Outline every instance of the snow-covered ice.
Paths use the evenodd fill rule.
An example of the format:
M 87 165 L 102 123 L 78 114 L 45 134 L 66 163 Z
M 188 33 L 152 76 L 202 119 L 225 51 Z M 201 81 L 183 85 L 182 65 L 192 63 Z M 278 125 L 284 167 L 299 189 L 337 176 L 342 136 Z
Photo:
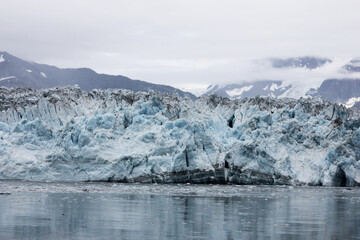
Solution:
M 32 70 L 28 69 L 25 70 L 30 73 L 32 72 Z
M 253 85 L 249 85 L 251 86 L 247 86 L 240 88 L 236 88 L 231 90 L 227 90 L 226 92 L 230 97 L 239 96 L 244 92 L 251 90 L 253 87 Z
M 40 71 L 41 76 L 45 78 L 47 78 L 47 75 L 45 73 L 41 72 Z
M 33 90 L 25 88 L 0 88 L 0 179 L 16 179 L 42 181 L 111 181 L 134 182 L 178 182 L 211 183 L 319 185 L 332 186 L 356 186 L 360 184 L 360 113 L 356 110 L 347 109 L 343 106 L 331 103 L 321 98 L 296 100 L 292 99 L 256 98 L 239 101 L 210 96 L 193 101 L 189 99 L 163 93 L 136 93 L 125 90 L 95 90 L 85 93 L 75 86 L 42 90 Z
M 3 58 L 3 54 L 1 54 L 0 57 L 0 63 L 5 61 L 4 56 Z
M 6 77 L 0 78 L 0 81 L 3 81 L 15 78 L 15 76 L 8 76 L 10 77 Z
M 353 107 L 357 102 L 360 102 L 360 97 L 356 98 L 355 96 L 354 98 L 350 98 L 345 104 L 346 107 L 349 108 Z

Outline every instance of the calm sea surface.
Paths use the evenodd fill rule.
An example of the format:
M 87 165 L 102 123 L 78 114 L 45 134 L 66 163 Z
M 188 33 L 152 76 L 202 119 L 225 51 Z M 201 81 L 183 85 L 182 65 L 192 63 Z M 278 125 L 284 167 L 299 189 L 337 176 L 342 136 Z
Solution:
M 344 239 L 360 239 L 360 188 L 284 187 L 220 185 L 159 185 L 84 183 L 71 184 L 65 183 L 39 183 L 8 181 L 0 181 L 0 239 L 158 239 Z

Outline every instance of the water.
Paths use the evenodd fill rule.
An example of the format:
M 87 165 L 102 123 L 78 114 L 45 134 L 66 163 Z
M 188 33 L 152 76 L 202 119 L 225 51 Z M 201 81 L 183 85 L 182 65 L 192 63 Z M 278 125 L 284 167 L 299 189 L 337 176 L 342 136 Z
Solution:
M 0 193 L 12 193 L 10 194 L 0 194 L 0 239 L 194 239 L 360 239 L 360 188 L 280 187 L 259 186 L 197 185 L 158 185 L 83 183 L 79 184 L 53 183 L 34 183 L 1 181 L 0 186 Z

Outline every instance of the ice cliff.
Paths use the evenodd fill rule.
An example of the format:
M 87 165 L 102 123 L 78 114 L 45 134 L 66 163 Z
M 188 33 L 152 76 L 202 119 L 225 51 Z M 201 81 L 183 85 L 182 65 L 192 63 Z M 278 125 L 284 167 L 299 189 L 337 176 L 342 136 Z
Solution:
M 26 88 L 0 88 L 0 179 L 17 179 L 41 181 L 99 181 L 154 182 L 232 183 L 241 184 L 299 184 L 333 186 L 360 186 L 360 112 L 327 101 L 320 98 L 296 100 L 292 99 L 254 98 L 240 101 L 211 96 L 193 100 L 163 93 L 136 93 L 125 90 L 95 90 L 85 93 L 75 86 L 42 90 L 34 90 Z

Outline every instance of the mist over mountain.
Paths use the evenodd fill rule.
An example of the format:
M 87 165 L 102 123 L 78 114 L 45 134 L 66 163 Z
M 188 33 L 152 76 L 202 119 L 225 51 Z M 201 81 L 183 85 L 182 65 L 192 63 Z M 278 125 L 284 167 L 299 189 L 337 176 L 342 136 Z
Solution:
M 273 58 L 269 59 L 272 65 L 272 67 L 277 68 L 300 68 L 315 69 L 321 67 L 325 64 L 327 63 L 331 63 L 333 60 L 329 58 L 320 58 L 309 56 L 304 56 L 306 57 L 290 58 L 284 58 L 286 59 L 280 58 Z
M 87 91 L 94 89 L 109 89 L 113 88 L 120 89 L 128 89 L 136 92 L 141 91 L 147 92 L 151 91 L 176 93 L 183 97 L 187 96 L 193 99 L 197 98 L 192 93 L 186 92 L 167 85 L 154 84 L 147 82 L 138 80 L 134 80 L 124 76 L 116 75 L 99 74 L 88 68 L 71 68 L 63 69 L 53 66 L 26 61 L 16 57 L 6 52 L 0 52 L 0 86 L 9 87 L 30 87 L 36 89 L 40 89 L 64 86 L 77 84 L 82 90 Z
M 344 66 L 344 70 L 345 68 L 348 72 L 352 73 L 350 72 L 360 72 L 360 58 L 355 58 L 357 59 L 352 59 L 349 63 Z
M 351 59 L 345 62 L 330 58 L 322 58 L 306 56 L 297 58 L 271 58 L 255 64 L 259 69 L 265 73 L 260 76 L 264 79 L 258 80 L 253 80 L 257 78 L 253 76 L 246 76 L 252 80 L 245 80 L 238 83 L 216 84 L 210 85 L 202 96 L 214 94 L 232 99 L 240 99 L 249 98 L 257 96 L 267 96 L 279 98 L 290 97 L 290 98 L 311 97 L 321 96 L 330 101 L 336 103 L 340 103 L 350 107 L 358 108 L 357 102 L 360 101 L 360 78 L 356 75 L 360 70 L 360 60 L 357 58 Z M 261 69 L 263 63 L 271 67 Z
M 360 97 L 360 79 L 356 76 L 360 71 L 360 59 L 354 58 L 344 62 L 340 62 L 332 58 L 326 58 L 307 56 L 302 57 L 282 58 L 269 58 L 264 60 L 270 70 L 263 67 L 262 63 L 257 63 L 258 71 L 264 73 L 261 80 L 254 80 L 255 77 L 248 76 L 249 79 L 237 83 L 215 84 L 210 85 L 201 96 L 205 96 L 213 94 L 232 99 L 238 99 L 249 98 L 257 96 L 268 96 L 278 98 L 290 97 L 288 98 L 312 97 L 321 96 L 330 101 L 343 104 L 349 107 L 357 108 Z M 127 77 L 119 75 L 115 75 L 99 74 L 89 68 L 69 68 L 63 69 L 53 66 L 23 60 L 12 55 L 6 52 L 0 52 L 0 86 L 11 87 L 30 87 L 36 89 L 40 89 L 64 86 L 77 84 L 82 90 L 87 91 L 94 89 L 128 89 L 136 92 L 141 91 L 145 92 L 152 91 L 177 93 L 182 97 L 186 96 L 192 99 L 197 99 L 195 95 L 167 85 L 155 84 L 138 80 L 133 80 Z M 312 75 L 320 75 L 316 79 L 312 79 Z M 334 75 L 334 77 L 328 78 L 325 77 Z

